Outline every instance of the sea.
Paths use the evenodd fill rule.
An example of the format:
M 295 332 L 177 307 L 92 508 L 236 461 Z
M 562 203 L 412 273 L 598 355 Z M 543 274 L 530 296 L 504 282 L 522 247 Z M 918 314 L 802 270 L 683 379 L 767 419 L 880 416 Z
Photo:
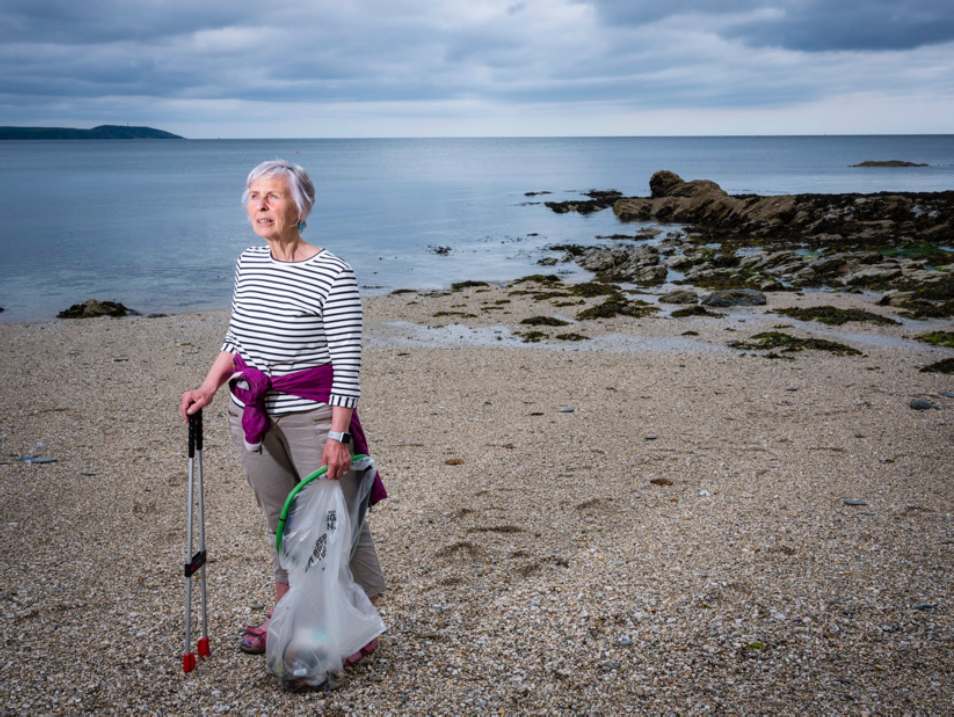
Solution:
M 552 243 L 593 243 L 599 235 L 633 231 L 636 227 L 619 223 L 609 209 L 586 216 L 551 212 L 542 201 L 571 199 L 590 189 L 616 189 L 628 195 L 649 195 L 648 181 L 655 170 L 668 169 L 687 179 L 711 179 L 731 193 L 768 194 L 954 190 L 954 135 L 822 136 L 402 139 L 0 141 L 0 308 L 0 321 L 44 321 L 70 305 L 92 297 L 117 301 L 143 313 L 177 313 L 229 307 L 235 258 L 243 248 L 261 243 L 248 226 L 241 200 L 246 174 L 265 159 L 283 158 L 303 165 L 316 183 L 318 199 L 304 236 L 312 243 L 327 248 L 353 265 L 366 296 L 400 288 L 437 289 L 462 280 L 504 281 L 542 270 L 538 263 Z M 929 167 L 892 169 L 853 168 L 858 161 L 891 159 L 927 163 Z

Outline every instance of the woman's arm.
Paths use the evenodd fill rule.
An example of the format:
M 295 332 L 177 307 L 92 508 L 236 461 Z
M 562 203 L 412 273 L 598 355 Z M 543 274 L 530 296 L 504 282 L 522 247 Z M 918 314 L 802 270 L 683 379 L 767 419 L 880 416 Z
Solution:
M 184 420 L 188 420 L 188 416 L 195 413 L 211 403 L 218 389 L 234 371 L 234 357 L 232 353 L 222 351 L 212 364 L 202 384 L 196 388 L 183 393 L 180 402 L 179 412 Z

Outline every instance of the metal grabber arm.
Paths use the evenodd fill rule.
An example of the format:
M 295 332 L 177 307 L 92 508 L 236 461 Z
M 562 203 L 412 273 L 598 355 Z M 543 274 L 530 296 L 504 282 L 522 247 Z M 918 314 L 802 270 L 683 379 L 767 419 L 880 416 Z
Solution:
M 201 410 L 189 416 L 188 425 L 188 457 L 186 503 L 187 537 L 184 566 L 185 588 L 185 613 L 184 646 L 182 657 L 182 666 L 185 673 L 191 672 L 196 667 L 196 654 L 191 651 L 192 629 L 192 598 L 193 576 L 198 574 L 201 600 L 201 622 L 202 636 L 197 642 L 197 654 L 204 658 L 210 656 L 207 613 L 206 550 L 204 508 L 204 495 L 202 461 L 202 414 Z M 197 505 L 199 520 L 199 550 L 193 554 L 193 506 L 196 497 L 193 493 L 197 493 Z

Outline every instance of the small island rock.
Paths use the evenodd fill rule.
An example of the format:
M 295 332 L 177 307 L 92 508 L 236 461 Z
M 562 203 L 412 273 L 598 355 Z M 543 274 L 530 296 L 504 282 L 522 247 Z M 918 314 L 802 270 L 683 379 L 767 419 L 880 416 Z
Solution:
M 872 168 L 891 168 L 914 167 L 928 167 L 929 165 L 925 163 L 917 163 L 899 160 L 867 160 L 854 164 L 850 165 L 851 167 Z

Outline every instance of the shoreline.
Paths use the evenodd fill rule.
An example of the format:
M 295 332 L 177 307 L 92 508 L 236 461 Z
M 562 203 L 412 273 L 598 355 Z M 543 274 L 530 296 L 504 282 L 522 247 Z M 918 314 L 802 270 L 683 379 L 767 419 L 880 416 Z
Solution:
M 550 336 L 566 330 L 590 336 L 590 341 L 471 346 L 462 341 L 413 345 L 388 343 L 393 321 L 406 321 L 424 335 L 457 324 L 461 331 L 524 330 L 522 319 L 582 310 L 603 300 L 560 308 L 527 286 L 473 287 L 442 295 L 403 294 L 367 299 L 361 418 L 391 496 L 372 512 L 371 525 L 390 587 L 381 610 L 388 628 L 378 652 L 329 694 L 284 694 L 260 661 L 234 648 L 240 625 L 259 621 L 270 597 L 268 551 L 257 510 L 226 429 L 223 395 L 205 413 L 211 657 L 187 678 L 180 670 L 185 430 L 175 413 L 179 393 L 200 379 L 218 348 L 228 313 L 210 312 L 153 319 L 63 321 L 0 326 L 0 394 L 6 405 L 0 473 L 0 546 L 6 556 L 30 555 L 27 581 L 21 559 L 4 560 L 1 620 L 13 659 L 0 666 L 0 695 L 10 710 L 38 712 L 335 711 L 426 713 L 493 712 L 581 713 L 729 711 L 942 711 L 954 695 L 951 594 L 954 487 L 950 481 L 954 378 L 918 369 L 954 351 L 900 338 L 917 333 L 906 325 L 846 324 L 836 331 L 765 311 L 824 303 L 896 315 L 856 295 L 768 294 L 768 306 L 732 309 L 726 318 L 626 316 L 538 328 Z M 777 323 L 794 336 L 843 340 L 863 356 L 805 350 L 774 361 L 763 352 L 728 348 Z M 39 439 L 57 463 L 30 466 L 13 459 Z M 644 344 L 637 352 L 589 348 L 609 335 Z M 929 400 L 939 409 L 912 410 L 914 399 Z

